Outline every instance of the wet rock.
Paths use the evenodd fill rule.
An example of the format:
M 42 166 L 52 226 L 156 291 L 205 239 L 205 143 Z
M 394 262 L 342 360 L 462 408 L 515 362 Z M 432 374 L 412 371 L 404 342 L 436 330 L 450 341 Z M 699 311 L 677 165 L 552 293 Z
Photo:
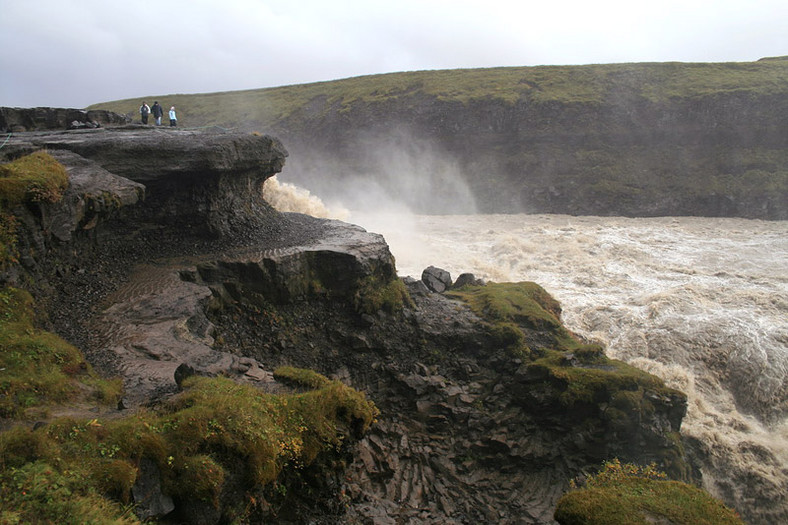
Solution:
M 174 375 L 174 379 L 179 389 L 181 389 L 184 380 L 188 378 L 193 376 L 198 375 L 198 371 L 191 366 L 185 363 L 181 363 L 175 370 Z
M 145 520 L 162 517 L 174 510 L 175 506 L 171 497 L 163 493 L 161 487 L 161 473 L 154 460 L 147 458 L 140 459 L 139 472 L 137 479 L 132 487 L 132 496 L 134 500 L 134 511 L 138 518 Z
M 431 293 L 430 289 L 428 288 L 422 280 L 417 280 L 409 276 L 402 278 L 403 282 L 407 287 L 411 295 L 425 295 Z
M 438 293 L 442 293 L 451 287 L 452 281 L 450 273 L 442 269 L 430 266 L 422 272 L 421 280 L 429 290 Z
M 477 279 L 474 274 L 470 273 L 464 273 L 459 275 L 457 279 L 450 288 L 460 288 L 469 285 L 480 286 L 484 284 L 484 281 L 481 279 Z
M 0 154 L 0 160 L 43 149 L 50 151 L 65 150 L 90 161 L 113 175 L 145 186 L 145 203 L 138 207 L 134 219 L 140 225 L 153 223 L 212 237 L 227 235 L 243 230 L 262 230 L 270 225 L 274 211 L 262 198 L 260 193 L 263 182 L 281 170 L 288 153 L 276 138 L 255 134 L 214 132 L 210 133 L 160 128 L 151 129 L 129 126 L 86 130 L 31 133 L 12 136 Z

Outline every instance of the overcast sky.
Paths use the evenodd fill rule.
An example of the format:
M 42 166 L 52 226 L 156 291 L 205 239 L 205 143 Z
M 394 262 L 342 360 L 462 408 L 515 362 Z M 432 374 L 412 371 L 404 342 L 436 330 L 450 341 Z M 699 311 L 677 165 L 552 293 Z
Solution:
M 767 56 L 788 55 L 788 0 L 594 0 L 573 1 L 549 0 L 143 0 L 0 0 L 0 106 L 32 106 L 81 107 L 103 101 L 180 93 L 200 93 L 259 88 L 337 79 L 367 74 L 432 69 L 660 61 L 706 62 L 751 61 Z

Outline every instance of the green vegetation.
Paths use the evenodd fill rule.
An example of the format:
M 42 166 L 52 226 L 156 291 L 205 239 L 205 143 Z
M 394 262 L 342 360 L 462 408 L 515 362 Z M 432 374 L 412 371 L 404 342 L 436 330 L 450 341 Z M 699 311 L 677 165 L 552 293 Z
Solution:
M 584 403 L 591 404 L 610 401 L 612 410 L 608 410 L 610 417 L 618 410 L 622 417 L 628 417 L 641 410 L 653 413 L 653 408 L 643 395 L 645 390 L 660 391 L 666 389 L 663 382 L 655 376 L 620 361 L 607 358 L 599 345 L 585 345 L 572 353 L 550 350 L 545 351 L 543 356 L 528 364 L 528 370 L 532 377 L 539 377 L 562 392 L 558 397 L 562 405 L 571 407 Z
M 522 372 L 532 386 L 542 392 L 549 392 L 555 408 L 575 414 L 578 418 L 600 420 L 612 434 L 624 435 L 639 431 L 642 421 L 651 419 L 657 409 L 654 404 L 659 399 L 687 400 L 683 393 L 667 387 L 661 379 L 618 360 L 607 358 L 601 345 L 583 343 L 564 327 L 560 319 L 561 308 L 558 302 L 537 284 L 530 282 L 513 283 L 489 283 L 483 286 L 468 286 L 446 293 L 468 303 L 472 310 L 489 324 L 491 336 L 514 357 L 522 360 Z M 678 479 L 687 479 L 687 466 L 683 459 L 683 448 L 677 432 L 665 434 L 669 442 L 658 446 L 660 464 Z
M 645 467 L 620 463 L 617 459 L 605 463 L 599 473 L 590 477 L 582 489 L 570 491 L 559 500 L 554 518 L 562 525 L 646 525 L 650 523 L 670 523 L 678 525 L 742 525 L 743 522 L 735 512 L 699 488 L 683 483 L 665 480 L 666 474 L 657 471 L 653 465 Z
M 278 381 L 292 385 L 314 389 L 324 388 L 332 382 L 328 378 L 312 370 L 285 366 L 279 368 L 274 371 L 274 378 Z
M 491 333 L 503 345 L 515 353 L 526 355 L 530 353 L 523 328 L 541 333 L 546 339 L 545 343 L 557 349 L 567 351 L 583 346 L 564 326 L 560 320 L 561 310 L 559 303 L 540 286 L 532 282 L 504 283 L 491 283 L 481 286 L 467 286 L 457 290 L 450 290 L 446 295 L 460 299 L 468 303 L 472 310 L 490 324 Z
M 35 202 L 57 202 L 62 197 L 62 193 L 68 185 L 68 176 L 65 168 L 50 155 L 43 151 L 39 151 L 0 166 L 0 200 L 3 204 L 11 206 L 28 201 Z
M 186 391 L 159 408 L 140 411 L 122 418 L 102 419 L 60 417 L 37 429 L 21 423 L 25 420 L 46 418 L 67 408 L 78 413 L 103 402 L 116 403 L 120 394 L 121 382 L 99 380 L 78 350 L 53 334 L 34 328 L 34 303 L 28 293 L 8 287 L 0 292 L 0 415 L 8 429 L 0 434 L 0 523 L 132 524 L 138 522 L 129 506 L 142 459 L 154 460 L 162 475 L 165 493 L 188 500 L 200 500 L 218 508 L 226 481 L 233 476 L 233 490 L 248 496 L 237 508 L 222 510 L 237 519 L 256 510 L 254 500 L 262 503 L 283 470 L 295 472 L 312 463 L 322 451 L 338 450 L 347 435 L 360 436 L 374 421 L 379 412 L 364 394 L 309 370 L 283 368 L 276 371 L 275 376 L 311 390 L 291 395 L 272 395 L 225 378 L 190 377 L 183 385 Z
M 13 207 L 28 202 L 55 202 L 59 201 L 68 184 L 68 176 L 65 168 L 51 156 L 43 151 L 39 151 L 0 166 L 0 268 L 16 261 L 16 238 L 17 220 L 11 211 Z
M 609 359 L 600 345 L 583 343 L 564 327 L 560 319 L 561 309 L 559 303 L 538 284 L 531 282 L 491 283 L 481 286 L 467 286 L 445 294 L 463 300 L 490 325 L 490 332 L 496 339 L 519 357 L 526 356 L 528 374 L 545 382 L 562 393 L 557 397 L 564 406 L 570 408 L 581 403 L 611 402 L 610 415 L 618 408 L 624 415 L 631 415 L 635 409 L 654 411 L 643 395 L 645 390 L 649 390 L 681 395 L 678 391 L 666 388 L 660 379 L 618 360 Z M 533 349 L 526 345 L 527 333 L 538 333 Z
M 204 501 L 218 508 L 220 496 L 227 479 L 235 475 L 238 493 L 247 493 L 248 500 L 236 509 L 224 509 L 238 519 L 253 510 L 252 502 L 270 489 L 283 469 L 298 470 L 313 462 L 320 452 L 340 448 L 347 433 L 365 431 L 377 415 L 377 409 L 362 393 L 313 373 L 291 369 L 276 374 L 311 377 L 311 383 L 322 385 L 319 389 L 292 395 L 271 395 L 224 378 L 213 379 L 194 377 L 185 382 L 186 391 L 157 411 L 141 411 L 127 418 L 106 421 L 63 418 L 35 430 L 18 427 L 0 435 L 0 509 L 0 523 L 30 523 L 42 517 L 58 518 L 58 523 L 136 523 L 127 508 L 140 461 L 145 458 L 155 461 L 162 473 L 164 490 L 167 494 Z
M 100 379 L 76 348 L 51 333 L 34 328 L 33 300 L 27 292 L 11 288 L 0 289 L 0 418 L 29 419 L 43 417 L 53 406 L 71 403 L 96 402 L 112 405 L 117 403 L 121 389 L 120 380 L 108 381 Z
M 400 312 L 405 305 L 412 304 L 412 300 L 403 282 L 399 279 L 395 277 L 387 282 L 383 282 L 383 278 L 375 276 L 371 276 L 359 284 L 353 299 L 356 309 L 361 312 L 366 313 L 373 314 L 381 310 L 390 313 Z
M 631 88 L 643 98 L 655 102 L 733 92 L 757 94 L 784 92 L 788 83 L 788 60 L 765 60 L 756 62 L 734 63 L 646 63 L 569 66 L 508 67 L 408 72 L 364 76 L 332 81 L 252 90 L 190 95 L 159 95 L 95 104 L 88 109 L 104 109 L 137 117 L 142 98 L 164 99 L 180 108 L 186 120 L 194 126 L 235 126 L 238 122 L 253 123 L 264 129 L 286 119 L 319 118 L 329 111 L 345 111 L 357 104 L 387 102 L 415 96 L 465 104 L 475 100 L 500 100 L 507 104 L 559 102 L 573 104 L 600 104 L 613 89 Z

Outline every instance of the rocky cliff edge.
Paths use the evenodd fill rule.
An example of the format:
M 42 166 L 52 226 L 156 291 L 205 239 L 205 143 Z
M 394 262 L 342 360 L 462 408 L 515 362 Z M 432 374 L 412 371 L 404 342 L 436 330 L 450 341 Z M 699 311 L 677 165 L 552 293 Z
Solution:
M 562 328 L 559 306 L 536 285 L 492 287 L 470 280 L 453 295 L 437 293 L 422 281 L 400 281 L 384 238 L 353 225 L 274 211 L 262 198 L 260 184 L 282 168 L 287 153 L 277 139 L 260 135 L 127 127 L 15 134 L 0 152 L 5 162 L 36 150 L 46 150 L 66 167 L 71 183 L 58 203 L 27 203 L 12 210 L 20 219 L 19 264 L 4 271 L 3 282 L 30 288 L 48 314 L 50 328 L 80 347 L 99 370 L 122 377 L 126 391 L 118 412 L 166 401 L 189 375 L 227 376 L 272 392 L 282 388 L 270 372 L 281 364 L 310 368 L 366 392 L 382 412 L 376 424 L 352 448 L 353 456 L 320 470 L 282 476 L 277 503 L 260 511 L 265 518 L 296 522 L 549 523 L 557 501 L 571 480 L 611 457 L 641 463 L 653 461 L 679 479 L 690 479 L 679 432 L 687 398 L 652 377 L 606 358 L 600 348 L 584 343 Z M 220 523 L 230 512 L 220 500 L 206 513 L 194 501 L 181 502 L 180 519 L 190 523 Z M 503 293 L 519 312 L 504 318 L 473 306 L 482 297 L 493 302 L 492 293 Z M 145 516 L 166 522 L 173 507 L 148 505 Z M 446 287 L 457 288 L 448 276 Z

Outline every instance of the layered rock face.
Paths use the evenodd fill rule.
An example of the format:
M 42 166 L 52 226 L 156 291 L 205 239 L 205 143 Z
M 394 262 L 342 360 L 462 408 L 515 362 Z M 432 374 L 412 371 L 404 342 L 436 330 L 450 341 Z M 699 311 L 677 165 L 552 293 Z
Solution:
M 7 159 L 40 149 L 45 149 L 60 157 L 68 168 L 74 163 L 94 166 L 95 170 L 105 172 L 145 187 L 145 205 L 137 209 L 126 209 L 137 221 L 185 230 L 199 236 L 235 235 L 250 228 L 264 227 L 265 217 L 272 209 L 258 198 L 253 198 L 266 178 L 280 171 L 288 154 L 279 141 L 267 136 L 240 134 L 233 135 L 189 132 L 129 126 L 83 131 L 31 133 L 15 136 L 0 153 Z M 99 188 L 82 189 L 83 194 L 94 195 L 103 191 Z M 60 154 L 61 150 L 77 155 Z
M 224 375 L 275 392 L 271 370 L 282 364 L 311 368 L 365 391 L 382 411 L 378 423 L 357 445 L 343 472 L 336 464 L 308 470 L 302 478 L 280 480 L 288 489 L 286 502 L 268 519 L 294 522 L 551 523 L 554 505 L 573 477 L 612 457 L 643 463 L 654 461 L 680 479 L 689 477 L 678 433 L 687 398 L 652 379 L 633 379 L 624 386 L 597 382 L 587 391 L 566 379 L 576 374 L 605 374 L 614 368 L 567 353 L 554 364 L 536 366 L 536 356 L 554 353 L 553 335 L 545 325 L 522 322 L 501 334 L 463 302 L 428 289 L 422 281 L 399 282 L 390 250 L 381 236 L 348 224 L 276 212 L 261 199 L 260 184 L 282 168 L 287 152 L 272 137 L 233 133 L 208 133 L 131 128 L 15 135 L 1 152 L 7 159 L 46 147 L 67 169 L 72 184 L 61 202 L 16 210 L 24 218 L 20 244 L 23 270 L 37 279 L 34 289 L 55 330 L 82 348 L 97 368 L 122 375 L 126 389 L 125 409 L 153 403 L 177 391 L 184 374 Z M 505 335 L 521 330 L 532 354 L 510 351 Z M 451 277 L 433 268 L 444 288 L 452 288 Z M 559 323 L 560 310 L 552 306 L 551 323 Z M 22 284 L 12 273 L 4 281 Z M 470 275 L 462 281 L 481 287 Z M 219 523 L 221 511 L 206 522 Z
M 0 130 L 8 132 L 19 132 L 38 131 L 42 130 L 95 128 L 110 125 L 120 125 L 128 123 L 128 119 L 124 116 L 104 110 L 93 110 L 87 111 L 78 109 L 41 107 L 37 108 L 18 108 L 0 107 Z

